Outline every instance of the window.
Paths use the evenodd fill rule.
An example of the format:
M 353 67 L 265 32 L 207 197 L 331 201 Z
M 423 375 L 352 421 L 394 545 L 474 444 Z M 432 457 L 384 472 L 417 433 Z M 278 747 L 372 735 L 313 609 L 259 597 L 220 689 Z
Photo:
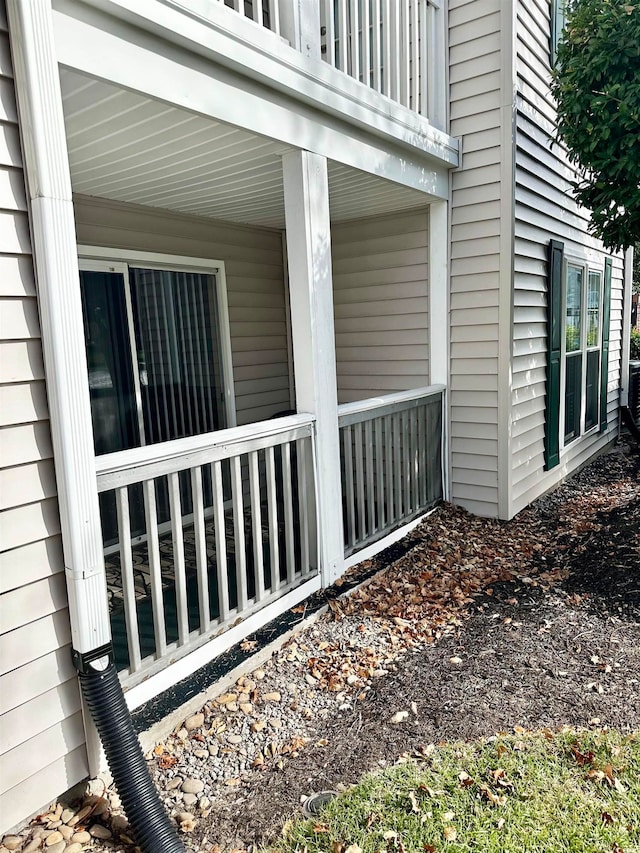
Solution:
M 206 433 L 234 424 L 234 415 L 231 411 L 229 337 L 226 306 L 219 268 L 207 269 L 183 259 L 165 259 L 141 253 L 124 261 L 98 258 L 80 260 L 80 277 L 95 450 L 98 455 Z
M 599 414 L 599 401 L 601 353 L 602 272 L 570 261 L 566 265 L 564 277 L 565 283 L 565 314 L 564 403 L 564 443 L 568 444 L 583 433 L 597 426 Z
M 564 445 L 597 426 L 599 418 L 599 406 L 601 358 L 602 274 L 600 270 L 589 269 L 584 265 L 568 261 L 565 270 L 565 323 L 564 398 Z
M 567 13 L 569 4 L 569 0 L 551 0 L 550 17 L 550 48 L 551 66 L 555 65 L 558 45 L 562 35 L 562 32 L 565 26 Z
M 604 270 L 590 266 L 587 262 L 564 257 L 564 245 L 552 239 L 549 246 L 548 312 L 548 351 L 545 417 L 545 464 L 547 469 L 559 464 L 561 448 L 568 446 L 581 436 L 597 429 L 604 431 L 607 426 L 607 387 L 611 278 L 611 258 L 605 259 Z

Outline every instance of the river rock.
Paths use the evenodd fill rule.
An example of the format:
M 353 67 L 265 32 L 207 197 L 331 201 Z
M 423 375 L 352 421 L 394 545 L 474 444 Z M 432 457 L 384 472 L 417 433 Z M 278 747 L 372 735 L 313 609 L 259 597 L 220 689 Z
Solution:
M 204 782 L 201 780 L 192 778 L 190 779 L 186 779 L 182 784 L 181 789 L 183 793 L 190 794 L 197 794 L 201 793 L 204 788 Z
M 200 713 L 197 713 L 186 719 L 184 723 L 184 728 L 188 731 L 193 731 L 199 728 L 201 728 L 204 723 L 204 714 Z

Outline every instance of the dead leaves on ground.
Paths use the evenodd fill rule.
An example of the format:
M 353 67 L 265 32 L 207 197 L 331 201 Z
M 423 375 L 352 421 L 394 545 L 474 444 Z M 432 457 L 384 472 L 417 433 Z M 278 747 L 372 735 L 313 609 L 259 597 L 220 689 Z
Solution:
M 580 767 L 588 767 L 586 778 L 597 783 L 603 783 L 620 793 L 625 793 L 626 789 L 622 782 L 616 777 L 614 768 L 612 764 L 607 762 L 599 768 L 594 752 L 590 750 L 583 751 L 578 741 L 571 744 L 571 751 L 575 760 Z

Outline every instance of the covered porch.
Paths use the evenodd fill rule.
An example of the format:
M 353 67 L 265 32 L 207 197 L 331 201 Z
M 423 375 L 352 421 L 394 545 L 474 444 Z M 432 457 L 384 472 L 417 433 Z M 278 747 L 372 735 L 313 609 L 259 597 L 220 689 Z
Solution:
M 346 558 L 427 510 L 444 496 L 446 341 L 446 166 L 409 164 L 395 154 L 354 165 L 351 142 L 335 148 L 335 159 L 159 99 L 133 85 L 99 78 L 82 69 L 60 65 L 60 75 L 80 277 L 74 297 L 82 308 L 88 397 L 108 606 L 115 653 L 130 707 L 137 706 L 343 573 Z
M 158 689 L 167 665 L 197 651 L 208 656 L 341 575 L 345 558 L 423 512 L 443 497 L 444 386 L 430 383 L 443 360 L 432 342 L 431 319 L 443 298 L 428 271 L 441 263 L 430 233 L 444 204 L 415 190 L 220 123 L 215 123 L 63 68 L 61 78 L 74 201 L 91 406 L 111 628 L 117 663 L 134 706 Z

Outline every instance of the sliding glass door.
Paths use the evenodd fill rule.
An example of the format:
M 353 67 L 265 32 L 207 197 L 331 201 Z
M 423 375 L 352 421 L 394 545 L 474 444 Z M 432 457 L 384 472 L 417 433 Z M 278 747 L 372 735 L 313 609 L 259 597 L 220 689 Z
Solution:
M 80 259 L 80 281 L 84 318 L 90 396 L 96 456 L 210 432 L 227 426 L 224 373 L 222 366 L 221 325 L 215 273 L 155 267 L 108 261 Z M 117 544 L 117 519 L 113 494 L 100 496 L 105 547 Z M 133 536 L 144 536 L 144 508 L 141 495 L 131 493 L 130 507 Z M 161 525 L 169 517 L 168 492 L 161 486 L 157 493 L 158 520 Z M 191 493 L 185 481 L 183 509 L 188 514 L 191 510 Z M 210 496 L 210 483 L 205 481 L 205 502 Z

